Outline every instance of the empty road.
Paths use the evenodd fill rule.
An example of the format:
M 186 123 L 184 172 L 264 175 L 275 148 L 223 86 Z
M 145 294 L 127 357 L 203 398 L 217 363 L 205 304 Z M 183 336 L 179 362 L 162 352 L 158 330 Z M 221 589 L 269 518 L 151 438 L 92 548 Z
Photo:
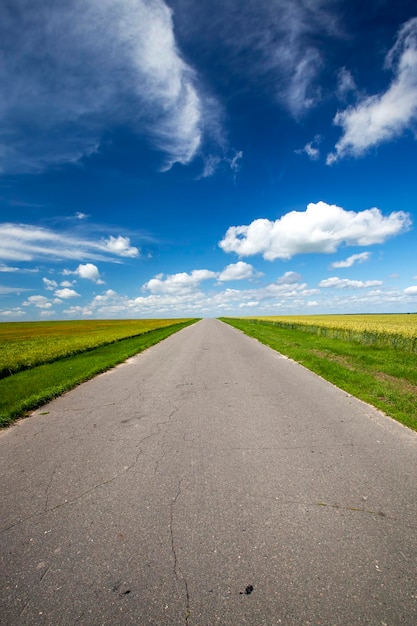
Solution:
M 417 620 L 417 435 L 291 361 L 219 321 L 205 320 L 185 329 L 120 366 L 76 388 L 0 434 L 1 502 L 0 624 L 8 625 L 153 625 L 198 626 L 230 625 L 416 626 Z

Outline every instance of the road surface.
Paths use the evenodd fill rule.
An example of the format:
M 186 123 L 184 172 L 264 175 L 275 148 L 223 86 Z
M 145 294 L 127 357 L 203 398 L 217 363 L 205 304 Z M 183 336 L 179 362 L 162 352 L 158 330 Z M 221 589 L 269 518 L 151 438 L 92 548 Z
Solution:
M 203 320 L 47 405 L 0 435 L 1 499 L 1 553 L 0 622 L 5 625 L 153 625 L 197 626 L 232 625 L 415 626 L 417 622 L 417 435 L 287 359 L 217 320 Z

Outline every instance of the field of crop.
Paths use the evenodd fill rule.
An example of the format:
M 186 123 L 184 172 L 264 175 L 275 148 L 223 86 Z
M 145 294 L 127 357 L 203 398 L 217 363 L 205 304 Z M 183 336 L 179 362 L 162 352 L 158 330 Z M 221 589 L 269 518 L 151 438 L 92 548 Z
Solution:
M 20 416 L 92 377 L 120 363 L 198 320 L 194 319 L 152 319 L 150 320 L 99 320 L 55 322 L 0 323 L 0 427 L 7 426 Z
M 417 352 L 417 314 L 369 314 L 367 315 L 322 315 L 300 316 L 274 316 L 251 318 L 245 319 L 257 319 L 261 321 L 270 323 L 283 328 L 296 329 L 331 338 L 353 341 L 368 345 L 379 345 L 402 349 L 411 352 Z
M 130 337 L 134 337 L 158 328 L 162 328 L 186 321 L 182 319 L 141 319 L 137 320 L 94 320 L 43 322 L 22 322 L 0 323 L 0 379 L 23 370 L 32 368 L 38 365 L 52 362 L 58 359 L 80 353 Z

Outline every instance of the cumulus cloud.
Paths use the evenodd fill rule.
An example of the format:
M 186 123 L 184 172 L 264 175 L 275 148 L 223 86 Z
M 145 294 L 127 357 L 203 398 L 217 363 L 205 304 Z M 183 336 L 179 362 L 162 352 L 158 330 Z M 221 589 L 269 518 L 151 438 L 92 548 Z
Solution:
M 240 261 L 229 265 L 221 272 L 216 272 L 206 269 L 201 269 L 193 270 L 189 273 L 183 272 L 170 275 L 159 274 L 144 284 L 142 288 L 145 291 L 149 291 L 155 295 L 184 295 L 193 293 L 199 290 L 203 281 L 216 279 L 220 283 L 230 281 L 244 280 L 253 278 L 255 274 L 253 266 L 244 262 Z
M 19 308 L 21 307 L 17 307 L 9 309 L 1 310 L 0 311 L 0 315 L 1 315 L 6 318 L 11 318 L 9 319 L 14 320 L 19 317 L 26 315 L 26 312 L 21 309 Z
M 131 246 L 129 237 L 117 236 L 119 237 L 110 236 L 110 238 L 104 242 L 107 249 L 111 252 L 119 256 L 128 257 L 135 257 L 139 256 L 139 252 L 138 248 Z
M 394 74 L 391 84 L 384 93 L 367 97 L 362 100 L 355 106 L 348 107 L 345 111 L 339 111 L 334 119 L 334 123 L 342 127 L 343 135 L 336 145 L 334 152 L 328 155 L 326 163 L 331 164 L 340 159 L 350 155 L 356 157 L 361 156 L 371 147 L 390 140 L 401 135 L 405 130 L 410 129 L 415 131 L 417 119 L 417 18 L 413 18 L 404 24 L 399 33 L 396 41 L 386 58 L 386 65 Z
M 75 297 L 80 297 L 80 294 L 74 290 L 67 287 L 65 287 L 61 289 L 57 289 L 55 292 L 55 296 L 62 299 L 69 299 Z
M 80 264 L 75 271 L 76 274 L 82 278 L 93 281 L 98 284 L 104 284 L 100 277 L 100 273 L 98 269 L 94 264 L 90 263 Z
M 242 257 L 260 254 L 267 260 L 288 259 L 297 254 L 308 253 L 333 253 L 343 244 L 354 246 L 367 246 L 383 242 L 388 238 L 407 230 L 411 223 L 408 213 L 400 211 L 393 212 L 385 217 L 377 207 L 359 212 L 347 211 L 340 207 L 322 202 L 308 204 L 306 212 L 293 211 L 274 221 L 259 218 L 248 225 L 230 227 L 218 245 L 226 252 L 233 252 Z
M 357 280 L 343 279 L 336 277 L 332 277 L 321 281 L 320 280 L 319 287 L 328 288 L 334 288 L 341 289 L 350 288 L 357 289 L 368 288 L 382 285 L 384 281 L 376 280 L 371 280 L 365 281 Z
M 32 295 L 34 296 L 29 296 L 27 300 L 23 302 L 23 306 L 28 306 L 32 305 L 40 309 L 49 309 L 53 306 L 52 305 L 51 301 L 47 297 L 39 295 Z
M 417 286 L 414 285 L 414 286 L 407 287 L 404 291 L 405 294 L 410 295 L 417 295 Z
M 228 265 L 218 276 L 218 282 L 224 282 L 234 280 L 238 280 L 249 279 L 254 276 L 254 270 L 253 266 L 245 262 L 240 261 L 236 263 Z
M 143 285 L 143 289 L 148 290 L 153 294 L 178 294 L 191 293 L 197 288 L 198 288 L 201 282 L 208 279 L 212 279 L 217 277 L 217 273 L 206 269 L 201 269 L 199 270 L 194 270 L 190 273 L 183 272 L 166 276 L 166 277 L 161 273 Z
M 104 133 L 109 127 L 109 122 L 115 126 L 127 125 L 145 136 L 166 155 L 165 169 L 176 163 L 188 164 L 200 148 L 204 132 L 209 130 L 210 119 L 218 115 L 212 99 L 206 97 L 200 87 L 197 74 L 182 56 L 175 38 L 172 11 L 163 0 L 71 0 L 63 3 L 33 3 L 28 0 L 14 0 L 12 12 L 4 3 L 0 8 L 0 37 L 8 53 L 2 60 L 0 71 L 0 83 L 9 85 L 0 98 L 0 129 L 3 143 L 0 143 L 0 168 L 4 171 L 27 171 L 40 170 L 50 163 L 74 162 L 97 151 Z M 85 216 L 79 212 L 79 220 Z
M 301 275 L 293 271 L 289 271 L 284 273 L 284 275 L 280 277 L 276 280 L 276 284 L 279 285 L 290 285 L 296 283 L 297 283 L 302 279 Z
M 331 264 L 331 268 L 347 268 L 351 267 L 356 263 L 360 264 L 366 262 L 370 258 L 371 254 L 370 252 L 362 252 L 364 253 L 355 254 L 350 256 L 346 259 L 341 261 L 336 261 Z
M 19 261 L 32 261 L 36 259 L 49 259 L 53 260 L 74 259 L 87 259 L 109 261 L 119 257 L 137 257 L 140 253 L 138 248 L 131 246 L 129 237 L 119 236 L 110 236 L 99 241 L 82 237 L 77 232 L 55 231 L 37 226 L 24 224 L 2 223 L 0 227 L 0 259 Z
M 58 285 L 56 281 L 44 277 L 42 280 L 43 280 L 43 283 L 46 290 L 52 291 L 58 287 Z

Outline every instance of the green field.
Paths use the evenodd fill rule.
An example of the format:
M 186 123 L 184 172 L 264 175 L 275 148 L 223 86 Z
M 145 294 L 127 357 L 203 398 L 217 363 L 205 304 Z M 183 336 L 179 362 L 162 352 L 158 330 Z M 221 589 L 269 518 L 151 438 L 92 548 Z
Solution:
M 15 419 L 82 382 L 138 353 L 197 320 L 193 319 L 157 319 L 153 320 L 101 320 L 93 321 L 0 323 L 0 426 L 7 426 Z
M 351 394 L 373 405 L 410 428 L 417 430 L 417 315 L 360 315 L 271 317 L 255 318 L 220 318 L 226 322 L 283 354 L 295 360 Z

